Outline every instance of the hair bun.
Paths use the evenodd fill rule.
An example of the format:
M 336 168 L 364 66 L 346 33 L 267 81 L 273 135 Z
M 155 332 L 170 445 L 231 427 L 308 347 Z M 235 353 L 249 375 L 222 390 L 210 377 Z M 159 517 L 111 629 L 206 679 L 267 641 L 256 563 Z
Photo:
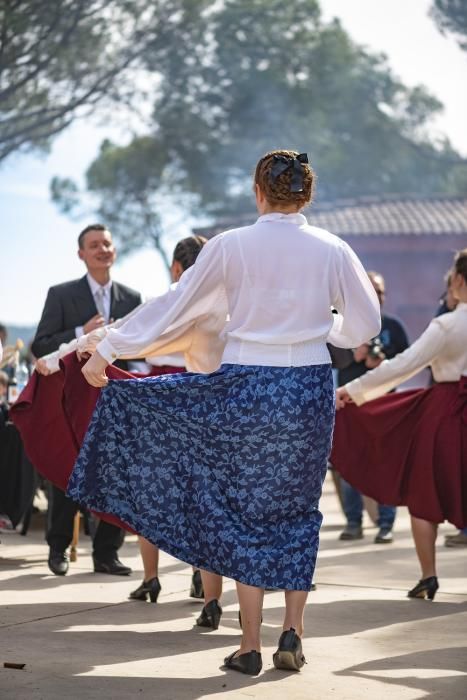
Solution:
M 273 205 L 288 203 L 295 203 L 302 207 L 311 202 L 313 192 L 315 177 L 306 153 L 299 153 L 295 151 L 277 150 L 268 153 L 259 160 L 255 173 L 255 183 L 259 185 L 269 203 Z

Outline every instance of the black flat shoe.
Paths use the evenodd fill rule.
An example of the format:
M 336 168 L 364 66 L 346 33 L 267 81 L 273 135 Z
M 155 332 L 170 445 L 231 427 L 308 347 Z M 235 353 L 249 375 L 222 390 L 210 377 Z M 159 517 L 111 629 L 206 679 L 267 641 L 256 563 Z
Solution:
M 432 576 L 425 579 L 420 580 L 416 586 L 407 593 L 408 598 L 419 598 L 428 599 L 432 601 L 434 600 L 437 591 L 439 587 L 438 580 L 436 576 Z
M 191 583 L 190 592 L 189 594 L 191 598 L 200 599 L 204 599 L 204 593 L 200 570 L 196 569 L 193 573 Z
M 206 605 L 203 608 L 200 615 L 196 621 L 197 626 L 210 628 L 214 630 L 218 629 L 220 620 L 222 613 L 222 609 L 219 604 L 217 600 L 212 600 Z
M 58 576 L 62 576 L 67 574 L 69 566 L 69 561 L 68 557 L 64 552 L 57 550 L 50 549 L 49 553 L 48 562 L 48 567 L 52 573 Z
M 143 580 L 142 584 L 136 589 L 129 594 L 129 599 L 136 600 L 147 601 L 148 595 L 151 603 L 156 603 L 161 589 L 161 585 L 158 578 L 154 577 L 146 582 Z
M 95 556 L 93 556 L 94 572 L 99 573 L 105 573 L 113 575 L 127 576 L 132 573 L 132 569 L 126 566 L 115 556 L 114 558 L 102 560 L 99 559 Z
M 238 671 L 245 674 L 255 676 L 259 674 L 262 668 L 262 660 L 261 653 L 254 650 L 251 651 L 237 656 L 236 657 L 237 651 L 233 652 L 230 656 L 226 657 L 224 661 L 224 667 L 230 669 Z
M 296 634 L 295 629 L 291 629 L 283 632 L 280 637 L 277 651 L 273 655 L 273 661 L 275 668 L 279 669 L 299 671 L 306 661 L 302 651 L 302 646 L 300 637 Z

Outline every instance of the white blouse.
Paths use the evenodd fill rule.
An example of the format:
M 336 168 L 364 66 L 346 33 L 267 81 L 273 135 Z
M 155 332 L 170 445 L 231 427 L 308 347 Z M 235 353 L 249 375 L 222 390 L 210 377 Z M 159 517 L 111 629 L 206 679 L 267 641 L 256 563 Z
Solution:
M 271 213 L 259 217 L 255 224 L 220 234 L 206 244 L 195 263 L 167 293 L 140 306 L 118 327 L 110 327 L 105 337 L 97 346 L 98 351 L 109 363 L 118 358 L 141 357 L 176 351 L 184 351 L 187 367 L 196 371 L 214 371 L 222 362 L 278 366 L 301 366 L 331 362 L 325 342 L 341 347 L 355 347 L 376 336 L 380 329 L 380 308 L 376 294 L 360 261 L 345 242 L 325 230 L 310 226 L 302 214 Z M 332 314 L 333 306 L 340 314 Z
M 359 405 L 383 395 L 408 379 L 426 367 L 430 365 L 436 382 L 457 382 L 463 375 L 467 375 L 467 303 L 459 303 L 455 310 L 433 319 L 422 335 L 407 349 L 390 360 L 385 360 L 379 366 L 344 386 L 355 403 Z
M 67 343 L 62 343 L 57 350 L 41 357 L 40 362 L 46 366 L 50 373 L 55 373 L 59 371 L 60 367 L 60 359 L 73 352 L 88 353 L 92 354 L 95 350 L 97 345 L 105 336 L 110 328 L 118 328 L 130 318 L 142 306 L 141 304 L 124 317 L 97 329 L 72 340 Z M 187 333 L 185 338 L 174 341 L 167 340 L 165 335 L 164 340 L 159 343 L 159 347 L 155 348 L 156 355 L 149 357 L 145 357 L 140 354 L 136 357 L 143 359 L 148 364 L 156 366 L 168 365 L 176 367 L 185 367 L 186 363 L 185 358 L 181 350 L 187 347 L 187 342 L 189 337 Z M 170 352 L 173 354 L 161 354 L 164 352 Z M 193 371 L 198 371 L 192 366 Z

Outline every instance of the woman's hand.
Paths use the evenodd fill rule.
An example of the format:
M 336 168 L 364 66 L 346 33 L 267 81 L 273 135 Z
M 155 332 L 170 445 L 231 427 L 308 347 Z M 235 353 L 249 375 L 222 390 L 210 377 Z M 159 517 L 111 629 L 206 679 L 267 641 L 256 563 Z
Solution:
M 49 369 L 45 360 L 43 359 L 38 359 L 35 364 L 35 370 L 40 374 L 44 376 L 51 374 L 51 370 Z
M 351 403 L 353 402 L 351 397 L 345 388 L 346 387 L 341 387 L 336 390 L 336 410 L 343 408 L 347 403 Z
M 105 336 L 104 328 L 99 331 L 94 331 L 88 334 L 81 336 L 78 340 L 78 345 L 77 352 L 81 354 L 84 360 L 87 352 L 88 356 L 94 353 L 98 344 Z
M 105 370 L 109 363 L 96 351 L 90 358 L 83 367 L 81 371 L 85 377 L 87 382 L 92 386 L 99 388 L 106 386 L 109 381 L 105 373 Z

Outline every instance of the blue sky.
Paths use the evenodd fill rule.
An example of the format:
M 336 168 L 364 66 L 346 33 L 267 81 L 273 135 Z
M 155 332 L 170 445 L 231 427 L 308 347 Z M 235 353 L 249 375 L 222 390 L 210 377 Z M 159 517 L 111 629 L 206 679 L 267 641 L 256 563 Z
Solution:
M 33 155 L 13 156 L 0 167 L 0 321 L 16 325 L 35 324 L 39 318 L 49 285 L 84 275 L 84 269 L 76 254 L 76 236 L 84 222 L 73 221 L 59 214 L 49 199 L 49 181 L 55 175 L 80 178 L 97 153 L 99 143 L 110 131 L 97 123 L 77 122 L 56 140 L 48 157 Z M 432 127 L 433 131 L 446 133 L 458 149 L 467 157 L 467 53 L 463 53 L 452 39 L 441 36 L 427 14 L 430 0 L 323 0 L 321 4 L 326 20 L 337 15 L 355 40 L 373 50 L 386 53 L 393 70 L 407 85 L 424 84 L 445 104 L 445 112 Z M 137 289 L 148 297 L 165 291 L 169 280 L 156 252 L 145 249 L 120 262 L 114 268 L 114 278 Z M 176 227 L 167 246 L 170 252 L 176 239 L 188 234 L 188 223 Z M 113 139 L 124 142 L 127 135 L 114 129 L 110 134 Z

